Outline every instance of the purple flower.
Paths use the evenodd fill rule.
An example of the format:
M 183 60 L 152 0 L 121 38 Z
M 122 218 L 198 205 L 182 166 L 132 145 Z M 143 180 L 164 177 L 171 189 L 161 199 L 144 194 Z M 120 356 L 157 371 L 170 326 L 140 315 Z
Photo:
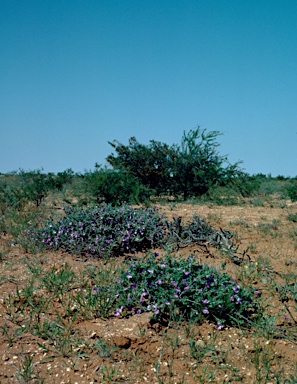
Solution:
M 217 322 L 217 328 L 218 330 L 222 330 L 223 329 L 223 325 L 219 322 Z
M 176 281 L 171 281 L 171 283 L 174 287 L 178 287 L 176 286 L 178 285 Z
M 201 311 L 205 314 L 209 314 L 209 311 L 207 307 L 206 307 Z
M 140 302 L 144 302 L 145 301 L 144 297 L 147 296 L 147 293 L 144 289 L 140 297 Z
M 236 304 L 241 304 L 242 303 L 242 299 L 239 297 L 237 297 L 236 300 Z
M 254 293 L 255 295 L 260 296 L 261 296 L 262 292 L 259 290 L 255 290 Z
M 141 294 L 139 302 L 140 300 L 141 303 L 145 301 L 144 298 L 144 296 L 145 295 Z
M 205 299 L 203 300 L 202 301 L 203 304 L 208 304 L 209 302 L 209 300 L 207 299 Z
M 157 309 L 157 304 L 153 304 L 152 306 L 154 309 L 154 314 L 159 314 L 160 312 L 158 308 Z
M 188 271 L 184 271 L 184 275 L 187 276 L 191 275 L 190 274 L 190 272 Z
M 100 293 L 101 289 L 98 287 L 96 287 L 93 289 L 93 293 L 97 294 Z
M 240 291 L 240 287 L 241 286 L 237 285 L 232 288 L 235 293 L 238 293 Z
M 128 279 L 131 279 L 133 277 L 130 273 L 126 273 L 128 274 L 126 275 Z
M 159 254 L 158 252 L 154 252 L 154 256 L 156 257 L 160 255 Z
M 188 286 L 187 284 L 184 288 L 184 290 L 189 290 L 190 288 L 189 284 Z
M 156 282 L 156 285 L 161 285 L 162 284 L 162 280 L 160 279 L 159 278 Z
M 120 306 L 122 307 L 116 309 L 114 313 L 114 316 L 120 316 L 122 311 L 124 308 L 124 306 Z
M 234 301 L 235 299 L 234 295 L 232 295 L 231 294 L 230 301 Z

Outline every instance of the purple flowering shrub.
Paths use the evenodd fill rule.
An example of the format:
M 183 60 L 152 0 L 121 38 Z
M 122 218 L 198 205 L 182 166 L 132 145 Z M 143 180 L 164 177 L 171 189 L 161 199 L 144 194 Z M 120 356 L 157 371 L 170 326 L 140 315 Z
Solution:
M 162 217 L 155 208 L 133 208 L 127 205 L 117 207 L 107 204 L 102 206 L 96 206 L 85 209 L 77 208 L 71 208 L 66 210 L 66 215 L 57 222 L 50 221 L 41 229 L 35 232 L 35 243 L 42 244 L 47 249 L 57 250 L 61 249 L 73 253 L 80 253 L 99 257 L 134 252 L 159 246 L 164 235 L 164 226 Z
M 226 325 L 238 324 L 246 325 L 246 319 L 252 320 L 257 318 L 260 309 L 257 301 L 259 297 L 252 288 L 241 287 L 237 282 L 225 273 L 220 273 L 214 268 L 197 263 L 192 255 L 186 259 L 178 259 L 168 255 L 158 261 L 152 254 L 148 258 L 130 264 L 127 270 L 121 272 L 116 285 L 117 308 L 114 315 L 121 316 L 146 312 L 153 312 L 153 319 L 160 322 L 169 320 L 202 322 L 205 318 L 216 323 L 219 330 Z

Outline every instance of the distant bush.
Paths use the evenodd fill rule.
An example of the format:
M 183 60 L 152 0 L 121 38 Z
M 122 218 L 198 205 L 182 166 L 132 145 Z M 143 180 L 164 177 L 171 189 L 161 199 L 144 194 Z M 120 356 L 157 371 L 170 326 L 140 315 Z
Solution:
M 193 255 L 186 259 L 178 259 L 170 255 L 157 261 L 153 255 L 146 259 L 131 263 L 127 270 L 121 272 L 116 286 L 118 307 L 115 312 L 115 316 L 123 316 L 145 312 L 152 312 L 155 320 L 160 322 L 169 320 L 202 322 L 204 318 L 216 323 L 219 330 L 225 325 L 247 325 L 247 320 L 258 316 L 258 306 L 256 296 L 259 292 L 252 288 L 243 288 L 227 274 L 218 272 L 215 268 L 195 262 Z
M 288 218 L 288 220 L 293 222 L 297 222 L 297 213 L 290 213 L 287 218 Z
M 219 185 L 230 182 L 228 181 L 239 173 L 238 164 L 228 165 L 226 156 L 220 156 L 217 151 L 218 144 L 216 140 L 220 132 L 214 131 L 208 133 L 199 128 L 185 132 L 182 138 L 181 145 L 169 145 L 152 140 L 149 145 L 143 145 L 137 142 L 135 137 L 130 138 L 128 146 L 126 146 L 116 141 L 110 143 L 118 155 L 113 154 L 107 157 L 107 161 L 112 165 L 114 169 L 124 171 L 136 178 L 144 185 L 148 188 L 156 191 L 157 195 L 166 194 L 181 195 L 184 200 L 191 196 L 198 196 L 207 192 L 210 187 L 214 185 Z
M 297 182 L 293 182 L 287 187 L 287 191 L 288 195 L 292 202 L 293 202 L 297 201 Z
M 28 201 L 31 201 L 35 203 L 36 207 L 40 205 L 42 201 L 54 187 L 54 179 L 53 174 L 46 174 L 41 172 L 43 171 L 39 169 L 31 171 L 25 171 L 21 169 L 18 173 L 20 185 L 20 189 L 23 197 Z
M 21 207 L 24 203 L 24 197 L 22 196 L 20 188 L 17 188 L 13 183 L 8 181 L 3 178 L 1 179 L 0 180 L 0 212 L 3 216 L 5 212 L 8 209 L 12 208 L 17 210 L 21 208 Z
M 153 192 L 139 182 L 140 181 L 131 175 L 131 174 L 117 170 L 110 169 L 96 165 L 95 171 L 91 172 L 86 172 L 84 175 L 84 179 L 85 189 L 97 203 L 105 202 L 106 204 L 119 205 L 124 202 L 132 204 L 137 204 L 147 202 L 150 196 Z
M 72 183 L 73 179 L 74 179 L 75 175 L 74 171 L 70 168 L 62 172 L 58 172 L 56 175 L 53 175 L 52 180 L 53 188 L 58 189 L 56 190 L 61 191 L 66 184 Z
M 141 208 L 135 209 L 127 205 L 119 207 L 114 207 L 111 205 L 104 205 L 100 207 L 91 207 L 87 209 L 75 208 L 67 209 L 65 217 L 61 218 L 58 222 L 49 221 L 43 228 L 31 234 L 28 232 L 35 241 L 38 247 L 42 245 L 46 248 L 56 250 L 61 249 L 73 253 L 78 253 L 100 257 L 104 256 L 115 255 L 132 252 L 155 247 L 161 244 L 164 233 L 164 224 L 161 216 L 156 209 L 148 208 Z
M 241 201 L 242 195 L 235 189 L 231 187 L 227 187 L 215 186 L 209 189 L 207 193 L 198 198 L 198 201 L 203 203 L 208 202 L 209 202 L 216 205 L 236 205 L 240 203 Z

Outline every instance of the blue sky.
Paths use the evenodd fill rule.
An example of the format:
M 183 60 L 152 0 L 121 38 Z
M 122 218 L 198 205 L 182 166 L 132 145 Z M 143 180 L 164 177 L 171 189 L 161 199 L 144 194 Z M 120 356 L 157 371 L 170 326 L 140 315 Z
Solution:
M 0 0 L 0 172 L 6 173 L 21 168 L 28 170 L 43 168 L 45 172 L 58 172 L 71 168 L 76 172 L 94 169 L 95 163 L 105 164 L 105 158 L 113 151 L 107 142 L 116 139 L 125 144 L 132 135 L 141 143 L 148 144 L 151 139 L 171 144 L 180 142 L 183 132 L 199 126 L 210 131 L 219 130 L 223 135 L 219 137 L 220 154 L 227 155 L 231 163 L 243 160 L 242 166 L 247 172 L 291 176 L 297 176 L 297 40 L 297 0 L 37 0 Z

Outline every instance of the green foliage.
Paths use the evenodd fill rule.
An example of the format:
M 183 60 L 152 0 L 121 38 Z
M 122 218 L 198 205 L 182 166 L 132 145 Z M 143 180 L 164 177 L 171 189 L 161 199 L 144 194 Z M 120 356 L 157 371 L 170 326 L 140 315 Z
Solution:
M 98 355 L 101 357 L 106 358 L 110 357 L 114 351 L 118 349 L 118 347 L 116 346 L 110 346 L 104 339 L 100 339 L 98 340 L 97 340 L 94 346 L 94 348 L 98 351 Z
M 72 182 L 75 176 L 74 171 L 70 168 L 62 172 L 58 172 L 57 175 L 53 175 L 53 181 L 52 179 L 53 184 L 53 187 L 57 189 L 58 191 L 62 191 L 63 188 L 65 184 L 73 183 Z
M 289 221 L 297 222 L 297 213 L 290 213 L 287 218 L 288 218 Z
M 57 296 L 61 295 L 66 292 L 71 288 L 75 281 L 75 273 L 67 263 L 59 271 L 51 270 L 46 273 L 41 279 L 42 284 L 48 292 L 53 292 Z
M 112 165 L 114 169 L 118 169 L 127 172 L 131 175 L 139 180 L 141 184 L 145 185 L 148 188 L 156 191 L 157 195 L 168 192 L 172 187 L 171 182 L 174 160 L 177 155 L 175 146 L 170 147 L 166 144 L 152 140 L 148 146 L 139 143 L 135 137 L 130 137 L 128 146 L 125 146 L 117 141 L 109 142 L 109 144 L 117 151 L 117 157 L 113 154 L 107 157 L 107 161 Z
M 37 245 L 43 244 L 46 249 L 62 249 L 72 253 L 79 253 L 97 256 L 103 256 L 113 254 L 121 254 L 127 252 L 134 252 L 161 244 L 164 232 L 164 224 L 162 220 L 162 216 L 154 209 L 150 208 L 141 208 L 135 209 L 127 205 L 119 207 L 114 207 L 111 205 L 105 205 L 98 207 L 91 207 L 87 209 L 75 208 L 67 209 L 65 217 L 61 218 L 58 222 L 49 221 L 45 227 L 32 233 L 30 238 L 34 239 Z
M 198 198 L 198 201 L 203 202 L 201 203 L 210 202 L 216 205 L 235 205 L 239 203 L 242 196 L 237 190 L 232 188 L 233 187 L 212 186 L 207 192 L 207 193 Z
M 148 188 L 155 190 L 158 195 L 165 194 L 173 194 L 177 196 L 182 195 L 183 199 L 187 199 L 190 196 L 198 196 L 207 192 L 210 187 L 214 185 L 219 185 L 228 183 L 233 177 L 237 177 L 240 173 L 238 168 L 238 164 L 228 165 L 226 156 L 220 156 L 217 151 L 218 144 L 216 140 L 220 132 L 214 131 L 208 133 L 198 127 L 197 129 L 184 132 L 180 146 L 176 145 L 169 146 L 165 144 L 152 140 L 148 146 L 138 143 L 135 137 L 130 138 L 128 146 L 126 146 L 116 141 L 110 143 L 117 153 L 117 156 L 113 154 L 107 157 L 107 160 L 115 169 L 124 170 L 138 179 L 144 185 Z
M 42 170 L 36 170 L 27 172 L 21 169 L 18 174 L 20 178 L 20 187 L 23 195 L 26 200 L 31 201 L 35 203 L 37 207 L 41 204 L 42 200 L 47 196 L 49 191 L 54 188 L 54 180 L 52 174 L 46 174 L 42 173 Z
M 207 192 L 211 186 L 218 185 L 223 185 L 229 182 L 231 178 L 236 176 L 239 171 L 237 165 L 225 165 L 228 157 L 219 155 L 217 149 L 219 145 L 216 140 L 220 133 L 217 131 L 206 132 L 206 130 L 200 130 L 199 127 L 195 130 L 190 130 L 188 133 L 184 132 L 181 143 L 181 146 L 177 147 L 177 156 L 174 163 L 173 175 L 174 195 L 182 194 L 185 201 L 190 196 L 199 196 Z
M 96 167 L 95 171 L 85 173 L 84 178 L 84 183 L 86 187 L 86 191 L 93 197 L 98 204 L 104 202 L 108 204 L 117 205 L 121 204 L 124 202 L 134 204 L 144 203 L 144 202 L 148 201 L 151 193 L 149 189 L 143 185 L 132 175 L 126 172 L 119 170 L 108 169 L 107 167 L 102 167 L 96 164 Z
M 122 271 L 117 282 L 118 302 L 118 307 L 115 312 L 115 316 L 145 312 L 153 312 L 153 318 L 157 321 L 175 320 L 200 322 L 205 318 L 215 322 L 220 330 L 226 324 L 235 324 L 246 325 L 246 320 L 256 318 L 259 314 L 256 296 L 252 287 L 243 288 L 228 275 L 206 265 L 202 265 L 194 261 L 195 257 L 191 256 L 187 259 L 178 259 L 169 255 L 158 261 L 152 255 L 146 259 L 130 264 L 127 271 Z
M 3 215 L 6 210 L 12 208 L 16 210 L 22 210 L 28 202 L 33 202 L 38 207 L 45 198 L 51 191 L 56 190 L 61 191 L 66 183 L 71 183 L 74 177 L 74 172 L 70 169 L 63 172 L 59 172 L 56 176 L 52 173 L 45 174 L 39 169 L 31 171 L 25 171 L 21 169 L 19 171 L 9 175 L 2 175 L 0 178 L 0 211 Z
M 21 208 L 24 202 L 24 199 L 22 198 L 20 189 L 15 185 L 15 177 L 11 176 L 12 177 L 1 177 L 0 180 L 0 212 L 3 216 L 5 214 L 6 210 L 12 208 L 18 210 Z
M 288 195 L 292 202 L 293 202 L 297 201 L 297 182 L 293 182 L 287 187 L 287 191 Z

